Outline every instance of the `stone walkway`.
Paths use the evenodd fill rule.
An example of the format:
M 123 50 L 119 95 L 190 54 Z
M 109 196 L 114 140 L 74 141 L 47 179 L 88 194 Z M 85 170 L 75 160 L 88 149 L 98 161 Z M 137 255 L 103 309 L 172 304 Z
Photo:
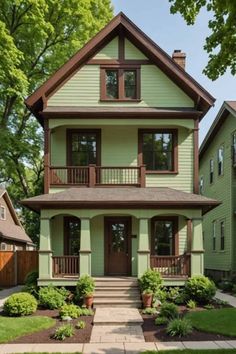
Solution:
M 22 286 L 17 286 L 13 287 L 6 289 L 0 291 L 0 308 L 2 308 L 5 301 L 10 295 L 14 293 L 19 292 L 22 290 Z
M 218 290 L 215 297 L 218 299 L 225 301 L 227 301 L 231 306 L 236 308 L 236 297 L 232 296 L 228 294 L 222 293 L 222 292 Z

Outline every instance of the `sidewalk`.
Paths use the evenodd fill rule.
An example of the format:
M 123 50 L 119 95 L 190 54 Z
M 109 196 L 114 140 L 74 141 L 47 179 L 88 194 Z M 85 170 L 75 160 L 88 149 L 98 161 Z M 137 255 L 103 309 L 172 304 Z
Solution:
M 33 344 L 29 343 L 25 344 L 0 344 L 0 354 L 17 353 L 56 353 L 54 352 L 63 353 L 71 353 L 96 354 L 138 354 L 144 351 L 151 350 L 161 350 L 192 349 L 236 349 L 236 340 L 231 341 L 224 341 L 186 342 L 160 342 L 130 343 L 91 343 L 81 344 L 77 343 L 71 344 L 64 343 L 54 344 Z
M 236 308 L 236 297 L 232 296 L 228 294 L 222 293 L 221 291 L 217 290 L 215 298 L 216 297 L 218 299 L 225 301 L 227 301 L 231 306 Z
M 17 286 L 6 289 L 0 291 L 0 308 L 2 307 L 6 299 L 12 294 L 18 292 L 20 292 L 23 286 L 19 285 L 20 286 Z

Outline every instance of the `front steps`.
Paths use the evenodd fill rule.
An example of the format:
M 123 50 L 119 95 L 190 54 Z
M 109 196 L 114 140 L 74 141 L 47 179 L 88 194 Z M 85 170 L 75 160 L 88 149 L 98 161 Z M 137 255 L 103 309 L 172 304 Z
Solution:
M 95 283 L 94 306 L 96 308 L 102 307 L 137 308 L 141 308 L 140 290 L 139 292 L 138 282 L 136 278 L 126 277 L 104 277 L 102 278 L 95 278 Z

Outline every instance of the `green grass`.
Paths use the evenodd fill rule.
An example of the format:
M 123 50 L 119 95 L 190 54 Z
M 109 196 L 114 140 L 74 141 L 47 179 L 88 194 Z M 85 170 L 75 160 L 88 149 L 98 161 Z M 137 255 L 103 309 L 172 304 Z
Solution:
M 179 353 L 184 354 L 205 354 L 203 353 L 210 354 L 234 354 L 236 353 L 236 349 L 218 349 L 212 350 L 214 349 L 206 350 L 194 350 L 187 349 L 183 350 L 174 350 L 156 351 L 147 351 L 142 353 L 145 354 L 175 354 Z
M 55 320 L 51 318 L 44 316 L 21 317 L 10 317 L 0 316 L 0 343 L 5 343 L 15 339 L 24 335 L 30 334 L 35 332 L 49 328 L 55 325 Z
M 193 327 L 198 330 L 206 332 L 219 334 L 227 336 L 236 336 L 236 309 L 228 308 L 221 309 L 211 310 L 206 311 L 192 312 L 185 316 L 192 322 Z

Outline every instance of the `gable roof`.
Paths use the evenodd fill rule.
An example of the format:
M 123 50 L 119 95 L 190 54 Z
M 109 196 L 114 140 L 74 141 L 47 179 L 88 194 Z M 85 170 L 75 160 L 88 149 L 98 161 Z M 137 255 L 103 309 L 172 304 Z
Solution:
M 26 233 L 20 221 L 14 208 L 10 198 L 6 190 L 1 188 L 0 189 L 0 199 L 4 198 L 5 201 L 11 214 L 14 221 L 14 225 L 11 221 L 5 219 L 2 223 L 0 220 L 0 236 L 9 239 L 17 241 L 32 244 L 34 243 L 32 241 Z
M 81 49 L 59 69 L 43 84 L 30 96 L 26 99 L 25 103 L 30 110 L 37 118 L 43 126 L 43 118 L 41 113 L 46 103 L 47 97 L 60 86 L 77 70 L 85 64 L 90 59 L 102 48 L 117 35 L 123 35 L 127 38 L 155 64 L 174 82 L 187 94 L 194 100 L 196 109 L 202 111 L 202 118 L 213 104 L 215 100 L 206 90 L 183 69 L 164 51 L 142 31 L 127 17 L 121 12 L 116 16 L 96 35 Z
M 236 117 L 236 101 L 224 101 L 218 113 L 209 130 L 200 147 L 199 154 L 199 158 L 200 160 L 203 156 L 205 152 L 211 143 L 213 139 L 227 118 L 230 113 Z

